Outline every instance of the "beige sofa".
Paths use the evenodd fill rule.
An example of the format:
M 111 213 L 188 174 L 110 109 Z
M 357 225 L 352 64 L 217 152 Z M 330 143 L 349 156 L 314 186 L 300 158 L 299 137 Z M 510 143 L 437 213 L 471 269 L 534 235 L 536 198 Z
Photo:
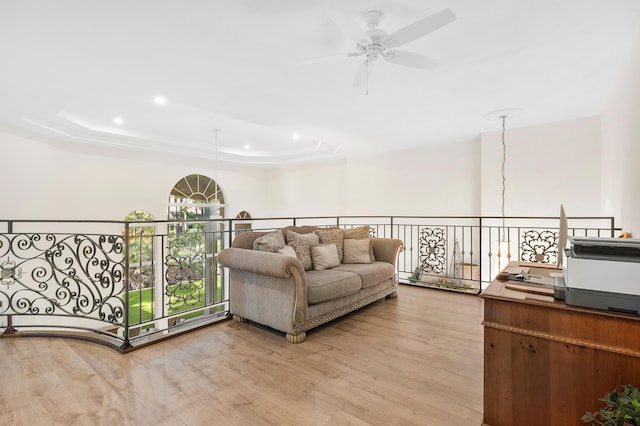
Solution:
M 228 268 L 230 276 L 230 312 L 236 322 L 252 321 L 286 333 L 287 342 L 302 343 L 306 337 L 306 331 L 382 298 L 387 297 L 396 297 L 398 283 L 397 268 L 398 256 L 402 249 L 402 243 L 399 239 L 379 238 L 350 238 L 354 231 L 356 237 L 368 236 L 370 228 L 366 227 L 350 230 L 305 226 L 283 228 L 276 233 L 250 232 L 240 234 L 233 240 L 232 247 L 220 251 L 218 258 L 219 263 Z M 263 247 L 258 244 L 266 239 L 279 237 L 279 231 L 288 245 L 296 249 L 292 256 L 289 248 L 277 249 L 288 254 L 271 251 L 262 251 Z M 309 260 L 299 254 L 300 245 L 295 245 L 294 237 L 310 241 L 315 239 L 315 235 L 320 235 L 317 244 L 311 244 L 313 266 L 309 268 Z M 340 256 L 338 265 L 323 270 L 323 258 L 317 253 L 326 253 L 334 261 L 336 248 Z M 372 253 L 372 258 L 366 259 Z

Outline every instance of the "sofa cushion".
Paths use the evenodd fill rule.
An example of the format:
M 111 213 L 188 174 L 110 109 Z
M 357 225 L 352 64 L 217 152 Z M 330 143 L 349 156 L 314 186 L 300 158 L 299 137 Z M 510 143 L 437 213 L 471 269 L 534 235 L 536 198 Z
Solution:
M 369 226 L 366 225 L 358 227 L 344 230 L 344 238 L 355 239 L 361 239 L 370 237 L 370 230 Z
M 343 258 L 343 248 L 344 230 L 340 228 L 334 228 L 317 229 L 315 232 L 319 237 L 320 244 L 328 244 L 332 243 L 336 245 L 338 255 L 338 259 L 341 261 Z
M 355 273 L 359 275 L 362 281 L 362 288 L 367 288 L 375 285 L 394 277 L 395 272 L 392 264 L 385 262 L 373 262 L 375 263 L 363 264 L 344 264 L 331 270 L 334 271 L 342 271 Z
M 298 258 L 302 264 L 305 270 L 311 270 L 313 266 L 311 254 L 311 246 L 319 244 L 319 237 L 315 233 L 301 234 L 291 231 L 287 231 L 287 244 L 292 246 L 294 249 Z
M 349 229 L 345 229 L 344 234 L 344 239 L 364 239 L 370 237 L 370 227 L 367 225 Z M 372 262 L 375 261 L 373 250 L 373 246 L 372 244 L 370 253 Z
M 316 245 L 311 247 L 311 252 L 313 267 L 314 270 L 323 270 L 335 267 L 340 265 L 340 259 L 338 258 L 338 254 L 337 249 L 335 244 L 331 243 L 332 244 L 324 244 Z
M 299 234 L 303 234 L 312 233 L 316 230 L 316 226 L 311 226 L 306 225 L 302 226 L 287 226 L 280 229 L 282 230 L 285 240 L 287 240 L 287 235 L 289 231 L 291 231 Z
M 362 288 L 362 280 L 357 274 L 346 271 L 338 271 L 334 269 L 319 271 L 314 270 L 306 272 L 308 303 L 309 305 L 323 302 L 335 299 L 355 293 Z
M 342 263 L 346 264 L 355 263 L 372 263 L 374 260 L 371 255 L 372 249 L 372 240 L 367 238 L 365 239 L 344 239 L 344 255 Z
M 292 257 L 297 258 L 296 252 L 295 251 L 293 247 L 289 245 L 285 245 L 285 246 L 277 250 L 277 253 L 285 255 Z
M 285 246 L 285 240 L 282 231 L 278 229 L 278 230 L 269 233 L 256 239 L 253 243 L 253 249 L 258 251 L 277 252 L 281 248 Z

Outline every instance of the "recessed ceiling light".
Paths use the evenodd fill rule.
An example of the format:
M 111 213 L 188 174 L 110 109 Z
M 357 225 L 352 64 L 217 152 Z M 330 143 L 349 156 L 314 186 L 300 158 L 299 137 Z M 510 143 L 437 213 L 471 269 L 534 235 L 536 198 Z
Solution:
M 120 117 L 115 117 L 113 120 L 114 123 L 119 125 L 123 124 L 123 119 Z
M 293 135 L 292 133 L 292 139 L 296 140 L 300 139 L 300 135 L 298 133 L 294 133 Z
M 157 104 L 162 105 L 166 104 L 167 100 L 167 99 L 162 96 L 157 96 L 154 98 L 154 102 Z
M 244 146 L 243 146 L 245 150 L 248 150 L 252 147 L 248 144 L 244 144 Z

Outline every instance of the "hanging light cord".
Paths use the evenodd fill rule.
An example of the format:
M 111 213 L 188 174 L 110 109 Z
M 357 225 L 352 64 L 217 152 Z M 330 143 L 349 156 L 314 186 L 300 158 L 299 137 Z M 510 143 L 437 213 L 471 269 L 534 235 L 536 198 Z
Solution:
M 505 175 L 506 153 L 505 133 L 506 129 L 505 123 L 506 119 L 506 115 L 502 115 L 500 118 L 502 119 L 502 134 L 501 138 L 502 144 L 502 163 L 501 168 L 502 184 L 501 203 L 502 223 L 503 241 L 505 236 L 505 198 L 506 180 Z
M 215 136 L 214 145 L 214 185 L 215 183 L 214 192 L 214 197 L 217 201 L 218 197 L 218 162 L 218 138 L 219 130 L 215 128 L 214 132 Z

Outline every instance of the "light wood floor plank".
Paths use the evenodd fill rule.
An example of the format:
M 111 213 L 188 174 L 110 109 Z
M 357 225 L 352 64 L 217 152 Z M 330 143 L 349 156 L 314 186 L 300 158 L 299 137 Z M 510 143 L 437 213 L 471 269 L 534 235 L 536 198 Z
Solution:
M 123 355 L 102 346 L 81 341 L 41 338 L 0 339 L 0 425 L 28 424 L 131 425 L 301 425 L 480 425 L 482 420 L 483 390 L 482 301 L 479 297 L 401 285 L 398 298 L 377 302 L 354 313 L 308 332 L 307 341 L 297 345 L 286 343 L 282 334 L 258 325 L 228 321 Z

